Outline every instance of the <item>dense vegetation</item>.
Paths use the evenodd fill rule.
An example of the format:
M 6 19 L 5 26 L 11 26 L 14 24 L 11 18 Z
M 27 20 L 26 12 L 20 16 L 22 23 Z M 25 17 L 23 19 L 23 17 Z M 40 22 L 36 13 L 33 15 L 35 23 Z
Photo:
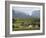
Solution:
M 17 31 L 24 30 L 39 30 L 40 28 L 40 18 L 35 17 L 37 18 L 32 17 L 34 18 L 15 18 L 11 19 L 14 21 L 12 21 L 13 25 L 12 24 L 13 30 L 13 31 Z

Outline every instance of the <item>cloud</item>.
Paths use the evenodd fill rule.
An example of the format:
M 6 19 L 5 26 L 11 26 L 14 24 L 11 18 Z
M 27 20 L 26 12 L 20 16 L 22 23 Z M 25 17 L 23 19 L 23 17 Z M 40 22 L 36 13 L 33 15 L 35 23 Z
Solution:
M 36 10 L 40 10 L 40 8 L 36 7 L 13 7 L 13 10 L 20 11 L 23 13 L 24 13 L 31 16 L 32 15 L 32 11 Z

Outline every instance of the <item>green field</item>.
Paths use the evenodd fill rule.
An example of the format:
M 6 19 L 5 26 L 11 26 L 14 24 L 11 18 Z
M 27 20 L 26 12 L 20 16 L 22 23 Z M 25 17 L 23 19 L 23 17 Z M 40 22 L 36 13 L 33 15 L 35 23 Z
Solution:
M 12 19 L 13 23 L 12 21 L 12 27 L 13 29 L 11 30 L 16 31 L 27 30 L 40 30 L 40 18 L 16 18 Z

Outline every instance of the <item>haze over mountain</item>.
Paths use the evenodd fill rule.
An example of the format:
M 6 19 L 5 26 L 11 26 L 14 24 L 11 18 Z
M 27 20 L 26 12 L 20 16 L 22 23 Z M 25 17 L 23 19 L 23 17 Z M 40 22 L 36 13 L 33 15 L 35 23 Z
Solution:
M 16 18 L 26 18 L 37 17 L 39 18 L 40 16 L 40 10 L 34 10 L 30 13 L 33 13 L 30 15 L 23 12 L 22 11 L 12 10 L 13 16 L 11 17 Z
M 39 18 L 40 16 L 40 10 L 35 10 L 33 12 L 32 10 L 32 15 L 30 16 L 35 17 Z
M 26 14 L 19 11 L 14 11 L 13 9 L 13 18 L 17 17 L 15 18 L 19 17 L 17 18 L 26 18 L 31 16 L 27 15 Z

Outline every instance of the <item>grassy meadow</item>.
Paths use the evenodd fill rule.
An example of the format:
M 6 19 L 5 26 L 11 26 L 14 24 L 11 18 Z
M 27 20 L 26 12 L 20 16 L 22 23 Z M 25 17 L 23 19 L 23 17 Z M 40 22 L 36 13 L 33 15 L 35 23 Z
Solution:
M 11 30 L 16 31 L 28 30 L 40 30 L 40 18 L 35 17 L 37 18 L 32 17 L 34 18 L 13 18 L 12 21 L 12 27 L 13 29 Z

